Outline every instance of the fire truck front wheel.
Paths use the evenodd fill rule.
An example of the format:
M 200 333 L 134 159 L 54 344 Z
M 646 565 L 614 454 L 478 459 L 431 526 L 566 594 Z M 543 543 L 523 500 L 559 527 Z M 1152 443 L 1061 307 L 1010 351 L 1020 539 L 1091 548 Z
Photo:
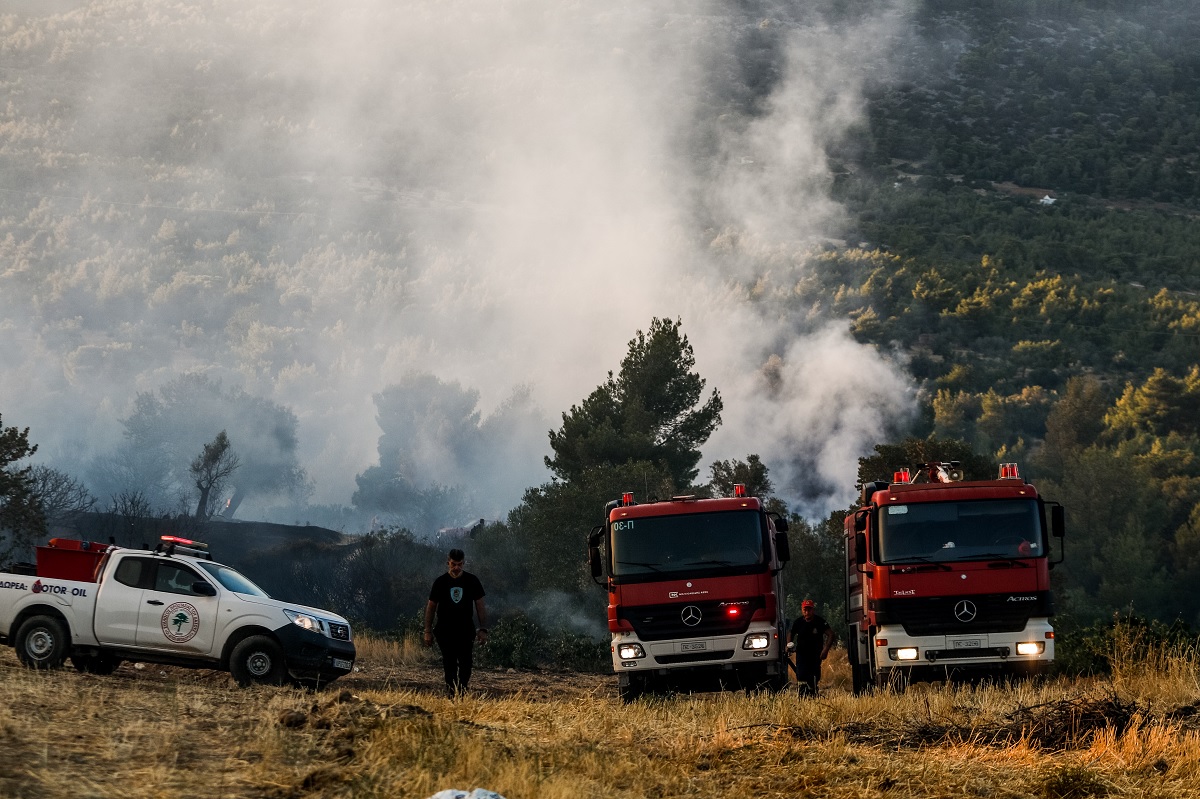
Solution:
M 236 644 L 232 651 L 229 666 L 231 675 L 239 686 L 246 687 L 257 684 L 268 685 L 283 685 L 289 677 L 282 648 L 273 638 L 265 635 L 253 635 Z
M 858 663 L 859 649 L 856 628 L 851 625 L 847 639 L 850 642 L 848 646 L 848 659 L 851 670 L 852 690 L 854 695 L 861 695 L 871 690 L 871 668 L 870 663 Z
M 638 698 L 645 692 L 646 686 L 643 678 L 635 675 L 622 675 L 618 683 L 618 693 L 621 700 L 626 703 L 630 703 Z
M 58 668 L 65 661 L 68 649 L 69 637 L 66 626 L 60 619 L 48 615 L 32 616 L 23 622 L 18 630 L 15 640 L 16 653 L 20 661 L 29 668 L 40 669 Z

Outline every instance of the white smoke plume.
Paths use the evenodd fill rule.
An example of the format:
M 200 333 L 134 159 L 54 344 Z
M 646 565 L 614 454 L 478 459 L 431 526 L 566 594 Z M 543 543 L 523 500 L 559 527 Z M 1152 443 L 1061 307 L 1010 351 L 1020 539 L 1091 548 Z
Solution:
M 192 371 L 293 410 L 298 420 L 299 459 L 312 481 L 313 503 L 349 503 L 357 475 L 379 462 L 374 396 L 416 373 L 478 391 L 482 420 L 527 390 L 546 422 L 503 466 L 503 489 L 544 482 L 545 432 L 619 364 L 628 340 L 654 316 L 682 318 L 701 372 L 726 400 L 725 422 L 705 452 L 705 463 L 755 452 L 767 463 L 783 498 L 814 514 L 847 504 L 857 458 L 912 409 L 911 383 L 890 357 L 852 342 L 842 325 L 813 327 L 801 308 L 792 319 L 748 300 L 746 285 L 760 279 L 784 288 L 808 267 L 805 257 L 836 227 L 841 210 L 829 200 L 824 146 L 860 119 L 863 81 L 881 74 L 906 27 L 898 0 L 867 5 L 851 18 L 820 13 L 824 3 L 615 2 L 591 4 L 539 0 L 241 1 L 61 0 L 53 3 L 16 2 L 0 14 L 0 408 L 6 425 L 29 426 L 43 461 L 72 474 L 118 446 L 135 398 Z M 493 463 L 459 478 L 486 496 L 497 483 Z

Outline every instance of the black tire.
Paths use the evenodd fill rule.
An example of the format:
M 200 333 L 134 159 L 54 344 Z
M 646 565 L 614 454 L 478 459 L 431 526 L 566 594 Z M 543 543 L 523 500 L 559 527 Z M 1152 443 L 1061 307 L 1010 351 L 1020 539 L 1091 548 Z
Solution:
M 231 675 L 239 686 L 246 687 L 257 684 L 278 686 L 286 683 L 289 677 L 282 648 L 273 638 L 263 635 L 249 636 L 237 644 L 232 651 L 229 666 Z
M 80 672 L 103 676 L 111 675 L 121 664 L 122 660 L 106 653 L 92 655 L 72 655 L 70 659 L 75 669 Z
M 848 659 L 851 669 L 852 689 L 853 695 L 861 695 L 869 692 L 874 688 L 870 659 L 870 654 L 868 654 L 868 662 L 860 663 L 858 659 L 860 643 L 857 634 L 857 628 L 852 625 L 847 628 L 847 648 Z
M 630 676 L 628 685 L 624 685 L 618 684 L 618 693 L 621 700 L 625 703 L 630 703 L 641 697 L 645 690 L 645 686 L 643 680 L 639 677 Z
M 65 661 L 69 647 L 69 635 L 65 624 L 56 617 L 43 615 L 31 617 L 22 623 L 15 638 L 15 647 L 18 658 L 27 667 L 41 670 L 60 667 Z

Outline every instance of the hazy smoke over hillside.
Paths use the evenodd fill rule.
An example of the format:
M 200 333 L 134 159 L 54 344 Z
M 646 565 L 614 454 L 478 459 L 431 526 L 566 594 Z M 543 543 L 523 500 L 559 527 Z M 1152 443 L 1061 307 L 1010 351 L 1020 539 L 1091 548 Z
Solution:
M 29 426 L 42 460 L 73 474 L 117 449 L 135 397 L 192 371 L 290 409 L 298 417 L 298 459 L 312 481 L 314 503 L 349 503 L 357 476 L 380 461 L 375 396 L 417 374 L 478 393 L 478 419 L 521 419 L 507 440 L 488 428 L 497 459 L 464 458 L 458 480 L 489 499 L 473 515 L 501 513 L 520 499 L 516 487 L 544 482 L 545 432 L 617 366 L 633 333 L 655 316 L 680 317 L 696 351 L 699 371 L 726 399 L 725 419 L 703 462 L 760 453 L 784 498 L 815 512 L 847 504 L 857 460 L 912 404 L 909 381 L 886 357 L 853 343 L 843 329 L 764 312 L 760 293 L 786 293 L 804 270 L 804 254 L 837 222 L 822 145 L 859 118 L 858 91 L 867 71 L 880 73 L 904 25 L 896 2 L 851 19 L 823 17 L 819 3 L 564 3 L 545 0 L 339 3 L 310 0 L 187 3 L 104 0 L 91 3 L 19 3 L 0 19 L 0 407 L 6 425 Z M 448 482 L 446 462 L 412 465 Z

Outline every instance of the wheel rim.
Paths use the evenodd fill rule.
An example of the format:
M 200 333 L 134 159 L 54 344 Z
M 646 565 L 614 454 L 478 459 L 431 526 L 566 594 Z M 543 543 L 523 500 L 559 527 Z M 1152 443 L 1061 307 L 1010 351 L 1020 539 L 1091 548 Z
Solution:
M 26 646 L 27 653 L 32 657 L 39 660 L 45 659 L 53 650 L 55 644 L 54 637 L 51 632 L 45 629 L 38 629 L 27 637 Z
M 272 668 L 272 658 L 266 653 L 262 651 L 251 654 L 247 661 L 247 669 L 254 677 L 262 677 L 270 673 Z

